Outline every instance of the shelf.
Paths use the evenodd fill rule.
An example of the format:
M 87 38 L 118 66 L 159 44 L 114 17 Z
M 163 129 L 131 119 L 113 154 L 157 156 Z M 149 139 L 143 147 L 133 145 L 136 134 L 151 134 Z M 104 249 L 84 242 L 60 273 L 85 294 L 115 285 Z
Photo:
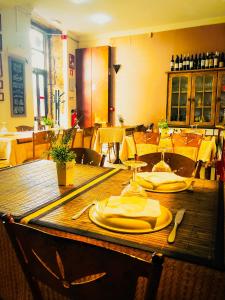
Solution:
M 225 67 L 223 68 L 218 68 L 202 69 L 189 70 L 173 71 L 167 71 L 166 74 L 170 74 L 183 73 L 192 73 L 207 72 L 212 72 L 225 71 Z

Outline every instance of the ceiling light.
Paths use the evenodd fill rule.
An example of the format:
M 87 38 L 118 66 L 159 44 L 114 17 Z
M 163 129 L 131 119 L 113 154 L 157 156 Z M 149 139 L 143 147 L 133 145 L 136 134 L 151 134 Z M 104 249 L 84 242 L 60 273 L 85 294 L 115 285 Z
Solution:
M 82 4 L 90 2 L 90 0 L 71 0 L 69 1 L 75 4 Z
M 95 14 L 91 16 L 91 20 L 95 23 L 100 24 L 105 24 L 111 21 L 112 18 L 109 16 L 105 14 L 99 13 L 97 14 Z

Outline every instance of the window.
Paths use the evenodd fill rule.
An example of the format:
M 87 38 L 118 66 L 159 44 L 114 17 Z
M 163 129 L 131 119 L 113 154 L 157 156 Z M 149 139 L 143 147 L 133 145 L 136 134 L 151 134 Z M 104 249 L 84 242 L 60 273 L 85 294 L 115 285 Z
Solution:
M 46 33 L 42 31 L 38 28 L 32 27 L 30 30 L 30 37 L 32 56 L 32 63 L 33 73 L 32 77 L 33 85 L 33 91 L 34 113 L 34 117 L 40 120 L 42 117 L 47 116 L 48 112 L 47 85 L 47 77 L 46 62 L 47 58 L 46 43 Z

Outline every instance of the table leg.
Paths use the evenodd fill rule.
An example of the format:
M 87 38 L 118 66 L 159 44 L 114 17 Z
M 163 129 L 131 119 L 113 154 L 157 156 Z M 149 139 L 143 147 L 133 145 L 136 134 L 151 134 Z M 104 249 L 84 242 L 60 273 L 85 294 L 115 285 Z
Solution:
M 122 163 L 119 157 L 120 143 L 115 143 L 116 149 L 116 161 L 115 159 L 114 164 L 121 164 Z

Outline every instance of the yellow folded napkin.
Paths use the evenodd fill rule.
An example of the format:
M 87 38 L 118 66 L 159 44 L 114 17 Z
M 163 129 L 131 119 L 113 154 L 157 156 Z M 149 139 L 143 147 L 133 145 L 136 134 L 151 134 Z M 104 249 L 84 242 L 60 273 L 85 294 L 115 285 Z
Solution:
M 96 210 L 98 214 L 105 218 L 118 217 L 133 218 L 150 219 L 160 217 L 161 213 L 159 201 L 151 199 L 134 196 L 127 197 L 117 196 L 111 196 L 106 203 L 107 204 L 102 206 L 100 205 L 96 205 Z
M 149 182 L 154 186 L 152 187 L 157 187 L 164 184 L 181 182 L 185 182 L 186 180 L 186 178 L 175 174 L 176 173 L 168 172 L 141 172 L 137 174 L 138 177 L 145 180 Z

